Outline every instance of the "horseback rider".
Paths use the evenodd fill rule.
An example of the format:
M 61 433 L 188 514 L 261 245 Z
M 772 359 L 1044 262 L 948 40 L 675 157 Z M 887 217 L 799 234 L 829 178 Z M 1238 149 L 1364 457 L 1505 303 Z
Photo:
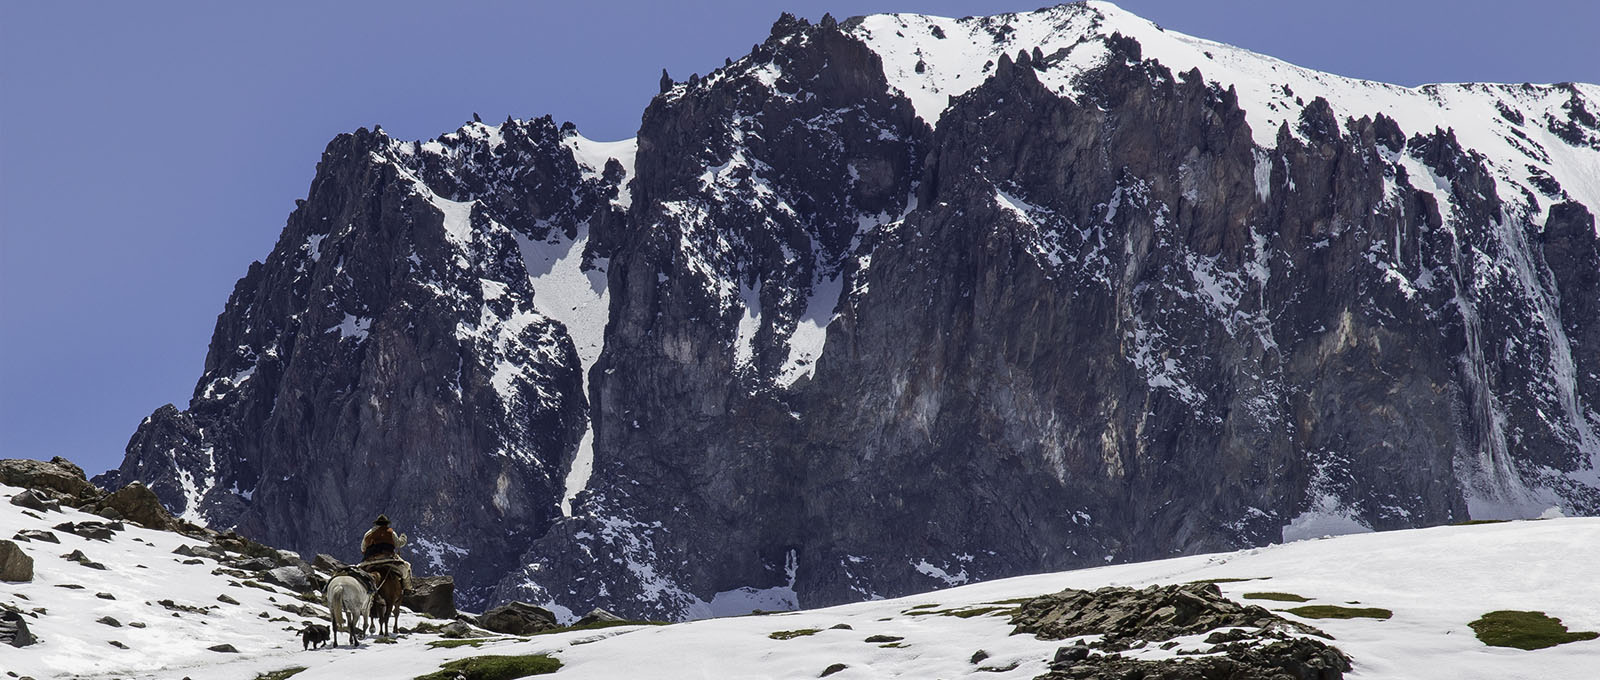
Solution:
M 391 528 L 389 519 L 382 513 L 374 522 L 373 528 L 368 530 L 362 540 L 362 566 L 373 565 L 392 564 L 398 567 L 404 582 L 409 589 L 411 578 L 411 565 L 397 554 L 397 550 L 406 544 L 405 534 L 398 534 Z

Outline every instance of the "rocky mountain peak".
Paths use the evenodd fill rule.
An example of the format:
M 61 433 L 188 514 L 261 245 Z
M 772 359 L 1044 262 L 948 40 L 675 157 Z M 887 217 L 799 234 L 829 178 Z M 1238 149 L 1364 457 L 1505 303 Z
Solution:
M 228 301 L 189 409 L 161 408 L 135 433 L 119 478 L 144 480 L 174 511 L 309 552 L 350 541 L 377 511 L 410 528 L 428 565 L 456 573 L 464 602 L 529 600 L 565 616 L 598 605 L 634 618 L 685 618 L 882 597 L 1007 575 L 1263 544 L 1317 535 L 1600 508 L 1596 470 L 1600 341 L 1587 323 L 1600 299 L 1594 212 L 1600 201 L 1596 85 L 1392 85 L 1344 78 L 1164 29 L 1104 2 L 1087 2 L 986 18 L 887 14 L 813 23 L 786 14 L 749 54 L 679 83 L 664 75 L 634 140 L 595 142 L 548 118 L 469 124 L 429 142 L 396 141 L 375 128 L 335 138 L 272 254 L 247 272 Z

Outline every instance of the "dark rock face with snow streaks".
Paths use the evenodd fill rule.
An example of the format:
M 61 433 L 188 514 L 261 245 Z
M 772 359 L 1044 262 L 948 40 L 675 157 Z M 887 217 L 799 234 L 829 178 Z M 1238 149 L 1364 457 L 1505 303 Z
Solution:
M 466 128 L 419 144 L 364 131 L 334 140 L 272 255 L 237 284 L 189 409 L 161 408 L 136 432 L 118 479 L 145 481 L 174 511 L 302 551 L 348 553 L 370 517 L 385 511 L 413 536 L 421 572 L 451 571 L 469 607 L 520 599 L 567 617 L 598 605 L 629 618 L 677 618 L 842 602 L 1014 574 L 1255 545 L 1331 532 L 1420 526 L 1483 517 L 1599 512 L 1600 246 L 1596 238 L 1599 87 L 1453 84 L 1410 89 L 1320 74 L 1234 48 L 1167 32 L 1102 2 L 981 19 L 883 15 L 814 24 L 785 15 L 749 56 L 664 89 L 644 113 L 637 140 L 598 144 L 545 119 Z

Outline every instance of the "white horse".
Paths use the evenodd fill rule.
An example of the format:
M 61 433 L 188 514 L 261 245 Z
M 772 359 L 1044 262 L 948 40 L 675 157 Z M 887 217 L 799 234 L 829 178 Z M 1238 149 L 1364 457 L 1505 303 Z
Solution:
M 371 596 L 364 585 L 356 578 L 348 575 L 339 575 L 330 580 L 325 592 L 325 599 L 332 621 L 332 644 L 337 647 L 341 616 L 345 621 L 345 628 L 352 646 L 356 646 L 362 619 L 369 611 Z

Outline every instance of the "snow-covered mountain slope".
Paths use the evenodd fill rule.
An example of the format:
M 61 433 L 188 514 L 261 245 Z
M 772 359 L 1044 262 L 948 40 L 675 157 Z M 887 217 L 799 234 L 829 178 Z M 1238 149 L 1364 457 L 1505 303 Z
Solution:
M 633 141 L 598 143 L 548 119 L 470 125 L 426 143 L 365 131 L 335 139 L 273 254 L 238 283 L 187 411 L 165 407 L 139 428 L 117 478 L 146 480 L 174 510 L 308 553 L 336 544 L 381 511 L 413 530 L 432 570 L 454 572 L 469 604 L 526 599 L 572 614 L 599 604 L 633 617 L 681 619 L 746 609 L 842 603 L 1026 573 L 1241 548 L 1326 532 L 1397 529 L 1488 518 L 1600 513 L 1600 244 L 1593 217 L 1600 208 L 1600 90 L 1589 84 L 1396 86 L 1338 77 L 1160 28 L 1107 3 L 1092 2 L 965 20 L 902 14 L 810 22 L 785 14 L 755 49 L 706 75 L 664 80 Z
M 1533 610 L 1559 618 L 1573 631 L 1600 630 L 1600 614 L 1590 605 L 1600 594 L 1591 566 L 1600 558 L 1600 519 L 1557 519 L 1344 536 L 1239 551 L 1000 580 L 895 599 L 798 612 L 710 620 L 664 626 L 630 626 L 520 638 L 495 636 L 478 647 L 431 648 L 435 634 L 405 634 L 394 643 L 304 651 L 295 631 L 305 619 L 277 608 L 304 604 L 277 586 L 242 587 L 230 576 L 211 574 L 217 563 L 185 564 L 171 551 L 193 539 L 131 525 L 106 542 L 54 531 L 63 543 L 18 542 L 35 563 L 35 581 L 0 585 L 0 600 L 18 609 L 43 612 L 25 619 L 39 642 L 26 648 L 0 648 L 0 661 L 9 672 L 36 677 L 250 680 L 263 673 L 305 666 L 295 678 L 413 678 L 454 659 L 489 654 L 548 654 L 563 662 L 556 678 L 812 678 L 834 664 L 845 664 L 839 678 L 956 677 L 1035 678 L 1044 672 L 1057 647 L 1074 643 L 1013 634 L 1004 614 L 959 617 L 932 613 L 1011 605 L 1017 600 L 1072 588 L 1161 585 L 1213 579 L 1233 599 L 1281 610 L 1291 604 L 1244 598 L 1250 592 L 1296 593 L 1312 603 L 1391 609 L 1392 619 L 1306 619 L 1284 614 L 1330 633 L 1333 643 L 1353 659 L 1352 680 L 1503 679 L 1577 680 L 1590 677 L 1600 641 L 1577 642 L 1535 651 L 1488 647 L 1466 625 L 1490 610 Z M 0 504 L 0 523 L 21 530 L 99 518 L 72 510 L 35 517 L 10 504 Z M 1151 647 L 1124 653 L 1135 658 L 1173 658 L 1178 651 L 1210 648 L 1196 636 L 1167 651 Z M 99 571 L 56 557 L 75 549 L 109 567 Z M 772 632 L 811 630 L 813 634 L 773 640 Z M 863 642 L 874 634 L 903 638 L 891 644 Z M 238 653 L 209 651 L 216 644 L 232 644 Z M 201 612 L 170 609 L 161 603 L 209 609 Z M 407 613 L 401 625 L 410 629 L 422 620 Z M 988 654 L 979 664 L 970 660 L 978 649 Z M 96 622 L 112 616 L 120 626 Z M 0 486 L 6 497 L 20 490 Z
M 1409 133 L 1427 133 L 1437 126 L 1451 128 L 1462 145 L 1484 155 L 1497 180 L 1546 197 L 1562 198 L 1540 189 L 1540 175 L 1554 176 L 1572 199 L 1589 206 L 1600 205 L 1600 138 L 1590 108 L 1600 101 L 1600 85 L 1573 83 L 1556 86 L 1519 84 L 1443 84 L 1406 87 L 1319 72 L 1229 45 L 1170 31 L 1105 1 L 1093 0 L 1030 12 L 958 19 L 912 14 L 871 15 L 851 24 L 849 30 L 880 54 L 891 86 L 908 96 L 922 119 L 935 124 L 953 99 L 977 87 L 994 74 L 999 60 L 1037 49 L 1043 60 L 1036 64 L 1041 82 L 1062 97 L 1077 98 L 1079 77 L 1113 57 L 1104 39 L 1116 33 L 1138 41 L 1143 58 L 1156 60 L 1176 74 L 1199 68 L 1206 81 L 1235 91 L 1256 143 L 1264 149 L 1276 148 L 1279 127 L 1286 126 L 1294 133 L 1301 111 L 1316 97 L 1327 99 L 1338 121 L 1383 113 Z

